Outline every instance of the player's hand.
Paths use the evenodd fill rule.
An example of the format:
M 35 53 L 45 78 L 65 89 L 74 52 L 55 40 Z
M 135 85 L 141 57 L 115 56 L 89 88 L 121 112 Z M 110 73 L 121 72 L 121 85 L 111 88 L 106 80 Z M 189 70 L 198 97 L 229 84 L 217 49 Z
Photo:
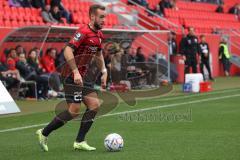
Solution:
M 107 76 L 107 72 L 105 72 L 102 74 L 101 81 L 101 90 L 104 91 L 106 90 Z
M 74 70 L 73 72 L 74 76 L 74 83 L 79 85 L 82 86 L 83 86 L 82 76 L 81 75 L 78 70 Z

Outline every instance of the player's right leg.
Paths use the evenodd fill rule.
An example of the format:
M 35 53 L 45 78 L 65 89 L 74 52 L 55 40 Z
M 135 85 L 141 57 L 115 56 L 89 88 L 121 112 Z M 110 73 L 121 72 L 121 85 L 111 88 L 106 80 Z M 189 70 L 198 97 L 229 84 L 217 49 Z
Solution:
M 73 79 L 69 78 L 67 78 L 64 83 L 64 86 L 65 96 L 68 106 L 67 104 L 66 110 L 65 110 L 54 117 L 54 118 L 47 126 L 42 129 L 39 129 L 36 133 L 38 136 L 39 143 L 41 147 L 44 151 L 48 151 L 47 140 L 47 136 L 48 138 L 49 134 L 61 127 L 69 121 L 78 116 L 79 115 L 80 105 L 80 104 L 82 100 L 82 89 L 81 87 L 74 84 Z
M 68 109 L 62 112 L 56 116 L 55 117 L 47 126 L 42 129 L 37 130 L 36 134 L 38 135 L 38 136 L 39 143 L 44 152 L 45 151 L 48 151 L 47 140 L 47 136 L 48 138 L 49 134 L 61 127 L 69 121 L 73 119 L 74 118 L 79 115 L 79 112 L 80 104 L 76 103 L 71 103 L 69 104 L 68 105 Z

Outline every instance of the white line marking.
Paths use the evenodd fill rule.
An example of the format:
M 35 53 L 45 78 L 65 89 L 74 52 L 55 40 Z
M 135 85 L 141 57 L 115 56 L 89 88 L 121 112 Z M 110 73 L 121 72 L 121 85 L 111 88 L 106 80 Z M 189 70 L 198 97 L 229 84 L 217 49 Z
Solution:
M 146 111 L 158 109 L 163 108 L 173 107 L 178 106 L 184 105 L 193 104 L 199 103 L 212 101 L 225 99 L 230 98 L 236 97 L 240 97 L 240 94 L 236 94 L 234 95 L 222 96 L 220 97 L 210 98 L 198 100 L 188 102 L 178 103 L 171 104 L 167 105 L 158 106 L 146 108 L 134 110 L 120 112 L 107 114 L 99 117 L 108 117 L 118 115 L 129 113 L 133 113 Z M 8 129 L 0 130 L 0 133 L 3 133 L 13 131 L 17 131 L 26 129 L 39 127 L 44 126 L 48 123 L 42 123 L 44 124 L 28 125 L 30 126 L 19 127 Z
M 26 129 L 38 127 L 47 125 L 47 123 L 43 123 L 41 124 L 31 125 L 22 127 L 18 127 L 9 129 L 6 129 L 0 130 L 0 133 L 8 132 L 13 131 L 23 130 Z
M 187 102 L 177 103 L 166 105 L 152 107 L 135 110 L 132 110 L 126 111 L 115 113 L 103 115 L 100 117 L 105 117 L 119 115 L 129 113 L 133 113 L 146 111 L 158 109 L 163 108 L 165 108 L 179 106 L 183 105 L 194 104 L 199 103 L 212 101 L 217 100 L 231 98 L 235 97 L 239 97 L 240 95 L 240 94 L 236 94 L 234 95 L 224 96 L 220 97 L 210 98 L 198 100 Z
M 197 93 L 193 95 L 187 95 L 175 97 L 166 98 L 162 97 L 164 98 L 160 98 L 153 101 L 165 101 L 174 100 L 188 98 L 201 96 L 212 95 L 226 93 L 231 92 L 240 91 L 240 89 L 232 89 L 230 90 L 218 91 L 214 92 L 204 93 Z

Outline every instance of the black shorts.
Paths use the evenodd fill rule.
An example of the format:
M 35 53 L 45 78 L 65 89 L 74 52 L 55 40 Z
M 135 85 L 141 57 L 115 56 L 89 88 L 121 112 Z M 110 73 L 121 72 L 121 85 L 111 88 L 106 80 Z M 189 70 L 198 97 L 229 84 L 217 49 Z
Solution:
M 73 78 L 69 77 L 67 78 L 63 78 L 63 83 L 65 95 L 66 102 L 69 103 L 81 103 L 86 95 L 87 95 L 93 92 L 97 92 L 94 88 L 94 84 L 92 83 L 88 83 L 84 82 L 83 87 L 78 86 L 80 85 L 75 84 Z

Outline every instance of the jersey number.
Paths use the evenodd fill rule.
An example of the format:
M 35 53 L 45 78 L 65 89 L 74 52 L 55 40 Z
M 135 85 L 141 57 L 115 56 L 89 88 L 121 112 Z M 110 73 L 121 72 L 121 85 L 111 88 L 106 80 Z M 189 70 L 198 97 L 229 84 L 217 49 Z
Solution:
M 79 102 L 82 101 L 82 92 L 74 92 L 74 100 L 75 102 Z

